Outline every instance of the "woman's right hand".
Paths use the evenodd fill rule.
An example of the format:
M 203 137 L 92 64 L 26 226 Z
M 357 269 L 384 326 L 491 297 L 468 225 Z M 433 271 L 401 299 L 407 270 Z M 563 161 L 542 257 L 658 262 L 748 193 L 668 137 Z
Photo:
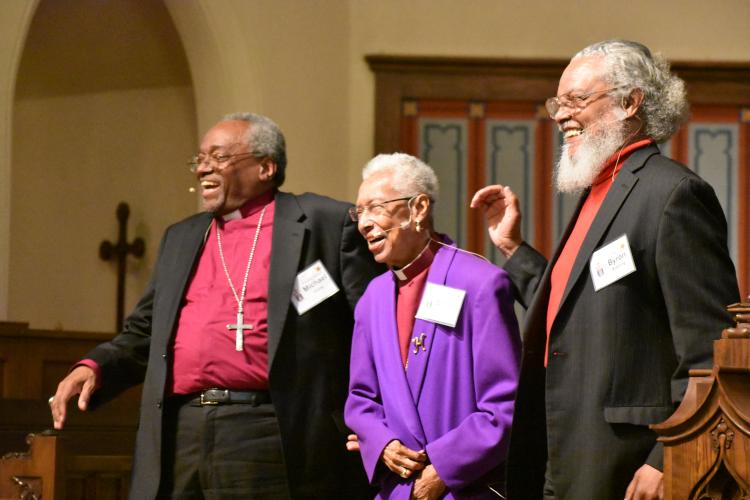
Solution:
M 425 452 L 412 450 L 405 446 L 398 440 L 391 440 L 382 452 L 381 459 L 386 466 L 393 472 L 403 478 L 410 478 L 414 473 L 424 469 L 427 456 Z

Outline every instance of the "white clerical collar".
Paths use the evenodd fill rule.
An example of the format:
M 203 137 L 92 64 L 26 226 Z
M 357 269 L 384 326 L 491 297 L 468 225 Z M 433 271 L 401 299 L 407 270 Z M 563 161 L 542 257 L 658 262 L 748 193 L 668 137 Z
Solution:
M 405 281 L 409 278 L 408 277 L 403 270 L 405 268 L 399 269 L 391 268 L 391 270 L 396 276 L 400 281 Z M 404 267 L 408 267 L 408 264 L 407 266 Z
M 258 213 L 268 205 L 273 202 L 276 193 L 276 189 L 271 189 L 245 202 L 244 204 L 233 211 L 223 215 L 221 219 L 225 222 L 241 219 L 251 216 L 256 213 Z
M 235 210 L 222 216 L 222 219 L 226 222 L 233 220 L 241 219 L 242 218 L 242 214 L 239 208 Z

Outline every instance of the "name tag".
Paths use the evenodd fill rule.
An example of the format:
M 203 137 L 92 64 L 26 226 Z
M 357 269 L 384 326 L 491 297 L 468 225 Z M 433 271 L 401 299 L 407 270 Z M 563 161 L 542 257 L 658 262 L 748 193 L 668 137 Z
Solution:
M 296 276 L 292 292 L 291 301 L 297 310 L 298 314 L 301 315 L 335 294 L 339 291 L 339 289 L 321 261 L 319 259 L 310 266 L 302 271 Z
M 465 298 L 466 292 L 462 290 L 428 282 L 425 287 L 422 299 L 415 317 L 424 320 L 451 327 L 455 327 L 460 312 Z
M 590 262 L 590 272 L 595 290 L 598 291 L 603 288 L 636 271 L 636 269 L 626 234 L 595 251 L 592 255 Z

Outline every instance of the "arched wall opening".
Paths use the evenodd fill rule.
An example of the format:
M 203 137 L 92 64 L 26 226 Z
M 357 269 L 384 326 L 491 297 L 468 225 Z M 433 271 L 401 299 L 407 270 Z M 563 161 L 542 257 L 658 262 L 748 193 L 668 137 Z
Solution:
M 163 2 L 119 0 L 40 1 L 33 15 L 20 59 L 13 98 L 7 320 L 31 322 L 32 328 L 105 331 L 113 329 L 116 280 L 113 263 L 99 260 L 98 249 L 101 240 L 117 240 L 116 206 L 121 200 L 130 203 L 129 240 L 141 236 L 148 244 L 145 258 L 128 262 L 126 309 L 131 308 L 146 285 L 161 233 L 167 225 L 196 210 L 195 198 L 186 191 L 193 181 L 184 163 L 194 150 L 197 133 L 196 112 L 192 80 L 186 54 L 167 7 Z

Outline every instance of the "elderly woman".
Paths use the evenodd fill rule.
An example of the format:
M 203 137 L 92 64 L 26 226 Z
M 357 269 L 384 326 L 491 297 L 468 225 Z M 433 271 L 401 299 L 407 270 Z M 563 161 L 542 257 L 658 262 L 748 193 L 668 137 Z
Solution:
M 496 498 L 503 485 L 503 472 L 518 376 L 520 343 L 509 278 L 505 272 L 478 256 L 461 250 L 433 231 L 432 208 L 438 196 L 438 182 L 432 169 L 420 160 L 406 154 L 378 155 L 365 166 L 356 207 L 349 210 L 376 261 L 387 264 L 391 270 L 373 280 L 357 305 L 351 358 L 350 391 L 345 411 L 346 423 L 357 433 L 364 467 L 371 482 L 380 485 L 379 498 Z

